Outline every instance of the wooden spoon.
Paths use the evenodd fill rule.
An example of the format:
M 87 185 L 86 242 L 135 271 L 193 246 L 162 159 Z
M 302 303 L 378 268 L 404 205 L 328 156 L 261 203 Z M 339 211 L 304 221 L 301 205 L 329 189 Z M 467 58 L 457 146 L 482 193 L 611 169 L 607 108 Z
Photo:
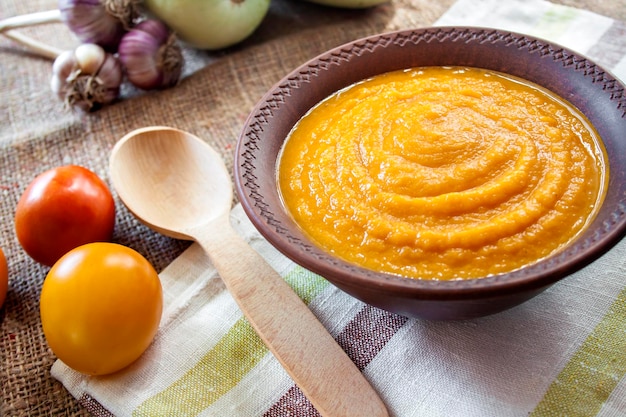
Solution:
M 127 208 L 143 223 L 162 234 L 176 238 L 197 241 L 206 252 L 242 311 L 257 333 L 322 416 L 371 417 L 388 416 L 385 406 L 363 375 L 308 308 L 271 266 L 232 229 L 229 219 L 233 191 L 229 173 L 218 153 L 200 139 L 186 132 L 166 127 L 149 127 L 130 132 L 115 145 L 110 158 L 110 174 L 115 189 Z

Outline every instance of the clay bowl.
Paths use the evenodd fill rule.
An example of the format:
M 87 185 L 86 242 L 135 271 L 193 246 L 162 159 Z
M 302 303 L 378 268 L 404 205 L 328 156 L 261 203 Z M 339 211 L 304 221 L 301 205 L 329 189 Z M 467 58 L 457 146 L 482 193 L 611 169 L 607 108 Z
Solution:
M 361 39 L 333 49 L 302 65 L 274 86 L 253 109 L 240 136 L 235 156 L 235 182 L 239 199 L 253 224 L 267 240 L 286 256 L 302 266 L 324 277 L 345 292 L 371 305 L 406 316 L 445 320 L 472 318 L 492 314 L 515 306 L 533 297 L 555 283 L 591 263 L 622 239 L 626 232 L 626 98 L 623 84 L 593 62 L 567 49 L 533 37 L 491 29 L 442 27 L 400 31 Z M 602 137 L 609 157 L 610 179 L 607 195 L 599 213 L 584 235 L 559 254 L 514 272 L 472 280 L 440 281 L 414 280 L 364 269 L 336 258 L 311 243 L 286 212 L 280 200 L 275 177 L 277 156 L 285 138 L 292 127 L 311 107 L 332 93 L 365 78 L 388 71 L 430 65 L 467 66 L 501 71 L 534 82 L 567 99 L 586 115 Z

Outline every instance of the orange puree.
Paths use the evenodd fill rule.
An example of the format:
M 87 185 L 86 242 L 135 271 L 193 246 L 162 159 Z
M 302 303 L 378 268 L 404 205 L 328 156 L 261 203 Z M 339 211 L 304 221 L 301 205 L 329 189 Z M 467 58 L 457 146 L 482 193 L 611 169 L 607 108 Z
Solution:
M 443 280 L 477 278 L 518 269 L 559 251 L 579 235 L 590 222 L 601 203 L 608 178 L 607 158 L 599 137 L 585 117 L 569 103 L 534 84 L 499 73 L 472 68 L 424 67 L 380 75 L 341 90 L 320 103 L 299 121 L 290 134 L 279 157 L 278 184 L 284 203 L 296 222 L 319 246 L 350 262 L 372 269 L 414 278 Z

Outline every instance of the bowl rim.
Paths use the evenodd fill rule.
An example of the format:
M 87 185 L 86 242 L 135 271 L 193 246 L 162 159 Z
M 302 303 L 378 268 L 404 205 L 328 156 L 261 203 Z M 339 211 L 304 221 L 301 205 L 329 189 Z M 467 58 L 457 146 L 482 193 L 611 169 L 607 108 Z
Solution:
M 251 187 L 246 172 L 246 154 L 249 150 L 246 140 L 259 117 L 268 118 L 267 114 L 260 114 L 261 108 L 269 102 L 276 104 L 277 91 L 286 88 L 301 88 L 294 85 L 294 80 L 311 68 L 319 68 L 318 64 L 344 54 L 350 54 L 350 48 L 357 46 L 366 46 L 358 50 L 364 53 L 374 52 L 374 45 L 382 39 L 408 39 L 412 36 L 429 36 L 435 40 L 455 35 L 463 42 L 463 36 L 477 37 L 477 42 L 490 42 L 495 39 L 505 42 L 521 42 L 531 52 L 541 52 L 541 48 L 546 48 L 566 65 L 574 65 L 576 71 L 584 71 L 583 77 L 601 77 L 602 81 L 614 87 L 617 109 L 624 109 L 621 117 L 626 126 L 626 103 L 625 86 L 619 79 L 587 57 L 550 41 L 526 34 L 494 28 L 474 26 L 433 26 L 421 28 L 397 30 L 359 38 L 328 50 L 310 59 L 291 71 L 269 89 L 256 104 L 246 120 L 235 149 L 234 169 L 236 193 L 245 213 L 258 231 L 278 250 L 295 263 L 345 288 L 367 286 L 381 293 L 394 294 L 402 293 L 404 298 L 418 297 L 422 299 L 441 300 L 469 299 L 491 297 L 510 293 L 512 289 L 529 291 L 546 288 L 566 276 L 581 269 L 596 260 L 618 243 L 626 234 L 626 204 L 622 200 L 612 213 L 612 224 L 604 224 L 603 228 L 584 238 L 580 237 L 574 242 L 559 252 L 519 270 L 475 279 L 443 280 L 427 280 L 413 279 L 389 273 L 373 271 L 337 258 L 304 238 L 300 232 L 286 237 L 287 227 L 249 194 Z M 290 227 L 298 227 L 293 221 Z

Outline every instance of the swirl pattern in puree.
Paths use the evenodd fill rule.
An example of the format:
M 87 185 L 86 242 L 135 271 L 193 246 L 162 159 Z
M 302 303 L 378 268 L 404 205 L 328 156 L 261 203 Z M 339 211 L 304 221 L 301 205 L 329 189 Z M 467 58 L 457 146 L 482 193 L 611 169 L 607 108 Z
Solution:
M 279 156 L 278 185 L 285 205 L 297 224 L 321 247 L 348 261 L 371 269 L 419 279 L 459 279 L 478 278 L 511 271 L 533 263 L 560 250 L 578 236 L 590 222 L 601 203 L 608 178 L 607 158 L 600 139 L 588 120 L 569 103 L 534 84 L 496 72 L 472 68 L 444 67 L 425 67 L 382 74 L 339 91 L 317 105 L 300 120 L 288 137 Z

